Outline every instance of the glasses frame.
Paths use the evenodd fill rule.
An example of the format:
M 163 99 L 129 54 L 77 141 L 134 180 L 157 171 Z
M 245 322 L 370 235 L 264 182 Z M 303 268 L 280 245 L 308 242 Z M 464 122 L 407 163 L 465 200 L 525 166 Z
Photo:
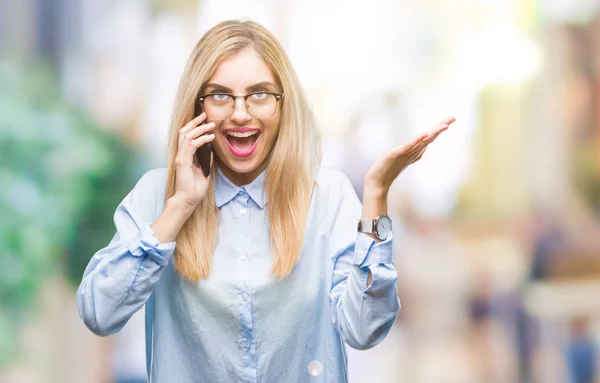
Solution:
M 211 119 L 218 121 L 223 121 L 229 118 L 235 111 L 236 106 L 236 102 L 238 98 L 244 98 L 244 103 L 247 111 L 252 117 L 260 120 L 265 119 L 272 117 L 275 113 L 277 109 L 277 105 L 279 101 L 283 99 L 284 95 L 279 93 L 267 91 L 258 91 L 243 95 L 235 95 L 230 93 L 222 92 L 216 92 L 205 94 L 199 95 L 196 100 L 201 104 L 204 110 L 206 110 L 204 103 L 205 99 L 210 96 L 219 95 L 228 96 L 232 98 L 234 102 L 231 113 L 225 118 L 221 119 L 215 119 L 211 117 Z M 250 110 L 247 99 L 251 96 L 256 94 L 266 94 L 273 95 L 276 100 L 276 104 L 273 113 L 269 116 L 260 118 L 253 115 Z

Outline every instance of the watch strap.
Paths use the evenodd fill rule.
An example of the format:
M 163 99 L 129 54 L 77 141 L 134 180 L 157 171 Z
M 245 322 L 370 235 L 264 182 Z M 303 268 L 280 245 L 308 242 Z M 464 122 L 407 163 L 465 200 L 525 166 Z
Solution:
M 376 219 L 369 220 L 365 220 L 359 219 L 358 226 L 358 231 L 361 232 L 365 233 L 374 234 L 374 227 Z

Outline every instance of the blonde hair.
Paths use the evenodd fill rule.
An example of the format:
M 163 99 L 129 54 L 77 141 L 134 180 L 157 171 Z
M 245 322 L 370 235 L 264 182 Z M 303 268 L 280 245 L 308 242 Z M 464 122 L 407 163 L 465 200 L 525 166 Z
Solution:
M 220 63 L 244 49 L 253 48 L 270 68 L 282 88 L 284 96 L 281 113 L 279 134 L 269 156 L 264 184 L 267 200 L 267 209 L 270 225 L 270 237 L 274 260 L 271 272 L 275 278 L 283 279 L 290 274 L 301 253 L 305 226 L 316 176 L 321 160 L 321 138 L 317 124 L 291 63 L 281 45 L 271 33 L 259 24 L 248 20 L 229 20 L 220 23 L 212 28 L 201 38 L 192 51 L 180 80 L 170 126 L 165 202 L 174 195 L 176 174 L 175 159 L 178 149 L 179 129 L 192 119 L 197 95 L 209 80 Z M 214 188 L 217 172 L 213 166 L 208 193 L 183 226 L 176 239 L 175 269 L 185 279 L 195 281 L 209 277 L 212 256 L 218 239 L 218 209 L 216 205 Z

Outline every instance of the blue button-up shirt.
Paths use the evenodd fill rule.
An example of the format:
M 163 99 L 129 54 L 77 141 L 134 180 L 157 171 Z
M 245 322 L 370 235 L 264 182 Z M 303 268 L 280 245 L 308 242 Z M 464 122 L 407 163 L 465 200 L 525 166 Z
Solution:
M 345 344 L 358 349 L 367 349 L 377 344 L 386 336 L 400 308 L 397 292 L 397 273 L 392 263 L 392 234 L 386 241 L 378 243 L 356 230 L 361 213 L 361 204 L 348 178 L 335 169 L 320 168 L 312 197 L 301 256 L 290 275 L 285 280 L 277 280 L 270 275 L 273 259 L 269 238 L 269 223 L 263 191 L 264 172 L 249 185 L 238 187 L 228 180 L 219 169 L 215 187 L 216 203 L 219 209 L 219 239 L 213 257 L 209 278 L 195 283 L 182 279 L 174 270 L 172 258 L 176 243 L 159 243 L 150 226 L 163 211 L 166 176 L 166 168 L 148 171 L 117 208 L 114 217 L 117 232 L 109 245 L 96 253 L 88 265 L 77 293 L 79 312 L 86 325 L 97 335 L 111 335 L 123 327 L 134 312 L 146 305 L 147 368 L 150 382 L 224 382 L 274 382 L 347 382 L 347 363 Z M 372 284 L 367 286 L 369 269 L 372 274 Z

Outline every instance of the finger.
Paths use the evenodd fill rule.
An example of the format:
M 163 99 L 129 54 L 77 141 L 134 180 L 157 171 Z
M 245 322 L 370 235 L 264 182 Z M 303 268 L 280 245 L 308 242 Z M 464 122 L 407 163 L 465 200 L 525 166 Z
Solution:
M 442 132 L 448 129 L 451 124 L 456 121 L 454 117 L 447 117 L 434 126 L 431 130 L 425 133 L 420 134 L 417 138 L 422 138 L 419 140 L 417 139 L 413 141 L 416 145 L 423 143 L 424 140 L 428 140 L 429 143 Z
M 411 148 L 416 146 L 423 142 L 423 141 L 429 137 L 430 133 L 428 132 L 422 132 L 409 142 Z
M 179 148 L 184 148 L 189 145 L 192 140 L 200 136 L 205 133 L 210 131 L 215 128 L 216 124 L 213 122 L 209 123 L 200 125 L 184 134 L 179 136 Z
M 391 155 L 397 158 L 413 151 L 428 137 L 428 133 L 421 133 L 416 136 L 408 142 L 402 144 L 397 147 L 393 148 L 390 152 Z
M 209 142 L 212 142 L 215 138 L 215 134 L 204 134 L 198 137 L 191 141 L 182 149 L 181 153 L 185 158 L 189 158 L 193 156 L 199 148 Z
M 417 159 L 422 152 L 426 149 L 426 147 L 412 153 L 412 154 L 408 161 L 408 164 L 411 164 L 417 161 Z
M 439 122 L 433 129 L 428 132 L 421 133 L 416 136 L 408 142 L 399 146 L 392 150 L 392 154 L 396 157 L 402 156 L 412 152 L 418 151 L 432 142 L 444 131 L 448 129 L 450 124 L 451 124 L 455 121 L 455 117 L 447 117 Z
M 215 138 L 215 134 L 211 133 L 209 134 L 204 134 L 199 137 L 195 139 L 191 142 L 192 146 L 196 149 L 209 142 L 213 141 Z
M 426 151 L 428 147 L 424 147 L 426 148 L 423 148 L 415 159 L 414 162 L 416 162 L 420 160 L 423 156 L 423 155 Z
M 187 123 L 185 126 L 180 129 L 180 135 L 186 134 L 188 132 L 196 127 L 203 122 L 206 118 L 206 114 L 207 113 L 203 112 L 197 116 Z
M 439 122 L 438 125 L 449 125 L 455 122 L 456 120 L 456 118 L 452 116 L 448 116 Z
M 209 142 L 212 142 L 215 138 L 215 134 L 209 133 L 200 136 L 192 140 L 188 146 L 186 150 L 186 155 L 192 155 L 196 152 L 198 148 L 204 145 Z
M 206 118 L 206 114 L 203 112 L 190 121 L 183 127 L 179 130 L 179 135 L 178 139 L 179 147 L 182 145 L 185 134 L 186 134 L 201 124 Z
M 449 127 L 446 125 L 439 127 L 431 132 L 429 137 L 421 142 L 415 150 L 419 150 L 424 147 L 427 146 L 435 140 L 442 133 L 448 129 L 448 128 Z
M 402 145 L 394 150 L 394 153 L 397 157 L 409 154 L 414 154 L 418 152 L 428 145 L 440 135 L 443 131 L 447 129 L 447 125 L 446 128 L 439 129 L 435 131 L 431 132 L 425 133 L 420 134 L 416 139 L 405 145 Z
M 433 136 L 437 135 L 442 132 L 448 129 L 449 128 L 449 124 L 438 124 L 428 132 L 430 137 Z
M 205 133 L 212 131 L 215 127 L 217 125 L 213 122 L 205 124 L 202 124 L 193 129 L 188 132 L 183 136 L 185 140 L 190 141 L 200 136 Z
M 424 141 L 427 145 L 432 142 L 441 134 L 445 131 L 448 130 L 448 126 L 447 125 L 443 127 L 442 127 L 431 134 L 429 138 Z
M 208 133 L 215 128 L 215 123 L 210 123 L 201 125 L 189 132 L 185 134 L 181 140 L 180 150 L 187 156 L 193 155 L 197 149 L 201 145 L 197 145 L 194 141 L 201 137 L 208 136 L 204 133 Z M 211 135 L 214 136 L 214 134 Z
M 437 124 L 428 132 L 429 136 L 433 136 L 436 135 L 441 132 L 448 129 L 451 124 L 455 122 L 456 119 L 453 117 L 448 117 L 442 120 Z

